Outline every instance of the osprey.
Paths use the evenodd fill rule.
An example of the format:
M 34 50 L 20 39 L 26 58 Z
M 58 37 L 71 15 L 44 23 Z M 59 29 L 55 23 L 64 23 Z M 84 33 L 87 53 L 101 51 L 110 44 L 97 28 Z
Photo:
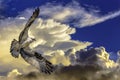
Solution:
M 51 62 L 50 62 L 39 53 L 32 50 L 29 46 L 34 40 L 35 42 L 35 39 L 30 37 L 29 38 L 28 31 L 31 25 L 35 20 L 38 16 L 39 14 L 39 8 L 35 9 L 35 10 L 30 18 L 26 24 L 25 27 L 20 34 L 19 37 L 18 41 L 15 39 L 14 38 L 12 42 L 11 43 L 10 52 L 13 57 L 17 58 L 19 57 L 19 53 L 25 61 L 34 66 L 41 71 L 45 73 L 49 73 L 49 75 L 52 71 L 53 73 L 54 68 Z

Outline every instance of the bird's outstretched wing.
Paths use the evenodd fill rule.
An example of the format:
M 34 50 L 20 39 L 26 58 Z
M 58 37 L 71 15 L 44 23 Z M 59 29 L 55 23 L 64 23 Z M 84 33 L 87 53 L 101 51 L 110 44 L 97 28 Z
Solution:
M 27 50 L 22 48 L 20 50 L 21 55 L 25 60 L 25 61 L 34 66 L 42 72 L 47 74 L 51 74 L 54 70 L 54 67 L 52 63 L 50 62 L 40 54 L 36 52 L 31 52 L 35 54 L 30 54 L 32 53 Z
M 47 74 L 51 74 L 49 73 L 53 72 L 54 68 L 51 62 L 48 61 L 48 60 L 41 56 L 41 54 L 40 54 L 36 52 L 35 51 L 35 56 L 37 59 L 40 65 L 40 67 L 41 71 Z
M 25 27 L 21 33 L 20 32 L 19 39 L 19 44 L 22 44 L 28 37 L 28 31 L 31 25 L 35 20 L 38 16 L 39 14 L 39 8 L 35 9 L 35 10 L 32 15 L 29 19 L 25 26 Z

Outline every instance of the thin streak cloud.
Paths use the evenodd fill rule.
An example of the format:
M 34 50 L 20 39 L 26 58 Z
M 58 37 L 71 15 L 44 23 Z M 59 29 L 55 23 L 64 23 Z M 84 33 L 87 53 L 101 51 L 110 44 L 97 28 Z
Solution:
M 107 15 L 98 17 L 96 16 L 95 18 L 93 15 L 93 18 L 84 19 L 80 20 L 80 25 L 78 26 L 84 27 L 88 26 L 92 26 L 106 21 L 114 18 L 120 16 L 120 10 L 118 11 L 117 11 Z
M 108 14 L 102 15 L 98 12 L 102 12 L 99 9 L 93 8 L 89 10 L 87 10 L 78 3 L 74 1 L 73 2 L 63 6 L 64 5 L 59 4 L 57 5 L 49 4 L 51 3 L 41 6 L 40 5 L 41 11 L 41 16 L 44 18 L 48 18 L 46 19 L 50 18 L 55 19 L 53 20 L 68 24 L 73 25 L 75 27 L 81 28 L 86 27 L 92 26 L 106 21 L 114 18 L 120 16 L 120 10 L 116 11 L 108 12 Z

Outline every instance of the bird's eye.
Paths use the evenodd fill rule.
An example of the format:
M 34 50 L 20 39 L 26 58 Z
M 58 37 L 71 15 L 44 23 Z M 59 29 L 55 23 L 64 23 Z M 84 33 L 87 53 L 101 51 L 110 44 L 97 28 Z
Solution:
M 19 50 L 16 51 L 19 52 Z

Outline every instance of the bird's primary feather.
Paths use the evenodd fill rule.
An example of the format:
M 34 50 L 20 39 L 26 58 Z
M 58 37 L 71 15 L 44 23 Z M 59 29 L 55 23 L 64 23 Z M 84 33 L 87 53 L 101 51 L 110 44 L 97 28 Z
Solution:
M 29 53 L 26 49 L 21 48 L 20 52 L 22 57 L 23 57 L 25 61 L 34 66 L 42 72 L 46 73 L 47 74 L 51 74 L 49 73 L 53 72 L 54 68 L 51 62 L 50 62 L 46 59 L 43 57 L 42 56 L 42 55 L 36 52 L 33 52 L 34 54 L 33 53 L 32 55 L 32 51 L 30 55 L 30 51 Z

